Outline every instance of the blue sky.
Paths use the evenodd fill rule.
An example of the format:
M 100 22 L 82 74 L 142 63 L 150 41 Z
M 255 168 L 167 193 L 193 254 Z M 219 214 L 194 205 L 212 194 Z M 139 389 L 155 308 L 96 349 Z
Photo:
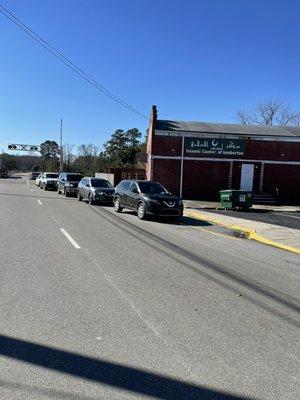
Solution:
M 195 0 L 0 0 L 4 6 L 107 88 L 143 113 L 148 115 L 152 104 L 157 104 L 160 118 L 234 123 L 236 110 L 242 108 L 253 108 L 260 100 L 272 97 L 281 97 L 300 111 L 300 26 L 299 22 L 300 6 L 299 1 Z M 0 47 L 1 51 L 0 82 L 0 148 L 9 142 L 37 144 L 47 139 L 58 140 L 60 117 L 64 119 L 64 140 L 75 145 L 92 142 L 101 147 L 115 129 L 136 127 L 145 133 L 147 126 L 147 121 L 129 112 L 85 82 L 62 64 L 3 16 L 0 14 Z

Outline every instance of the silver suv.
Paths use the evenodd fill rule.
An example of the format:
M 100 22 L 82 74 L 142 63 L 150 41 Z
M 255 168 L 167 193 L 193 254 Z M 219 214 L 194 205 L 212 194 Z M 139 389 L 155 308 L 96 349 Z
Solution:
M 108 180 L 100 178 L 88 177 L 84 177 L 80 182 L 77 189 L 77 197 L 80 202 L 85 199 L 92 205 L 96 203 L 111 203 L 112 205 L 114 193 L 114 188 Z

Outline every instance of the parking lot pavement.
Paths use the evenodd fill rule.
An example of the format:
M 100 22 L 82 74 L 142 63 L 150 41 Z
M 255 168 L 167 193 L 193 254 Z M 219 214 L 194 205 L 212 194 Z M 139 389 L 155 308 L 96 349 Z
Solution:
M 54 191 L 43 191 L 24 180 L 0 181 L 0 275 L 0 357 L 0 398 L 4 400 L 63 398 L 74 400 L 117 399 L 205 400 L 264 399 L 296 400 L 299 390 L 297 348 L 299 321 L 299 259 L 297 255 L 235 237 L 231 230 L 185 218 L 180 223 L 141 221 L 131 212 L 116 214 L 112 207 L 91 206 L 75 199 L 57 195 Z
M 204 210 L 210 212 L 216 214 L 224 215 L 236 218 L 261 222 L 286 227 L 293 229 L 300 229 L 300 213 L 290 212 L 286 211 L 280 212 L 269 211 L 263 210 L 255 210 L 255 209 L 248 212 L 227 210 Z
M 278 212 L 291 213 L 300 212 L 300 206 L 282 205 L 267 205 L 253 204 L 251 211 L 258 212 L 265 212 L 269 211 Z M 190 200 L 184 200 L 184 204 L 186 209 L 206 210 L 217 210 L 221 208 L 220 202 L 212 201 Z
M 197 211 L 199 210 L 188 209 L 190 210 L 185 211 L 185 215 L 207 222 L 235 230 L 244 234 L 250 239 L 288 251 L 300 254 L 300 230 L 287 227 L 244 218 L 238 218 L 239 213 L 234 213 L 234 217 L 231 213 L 218 213 L 206 210 Z

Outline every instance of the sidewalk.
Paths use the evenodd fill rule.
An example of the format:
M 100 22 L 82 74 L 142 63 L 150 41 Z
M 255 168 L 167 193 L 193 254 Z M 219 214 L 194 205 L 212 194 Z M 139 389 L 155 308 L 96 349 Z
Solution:
M 219 202 L 206 201 L 194 200 L 184 200 L 184 205 L 186 209 L 191 209 L 189 208 L 202 210 L 209 209 L 217 209 L 221 207 Z M 259 205 L 255 204 L 252 208 L 256 210 L 274 211 L 277 212 L 300 212 L 300 206 L 288 206 L 282 205 L 278 206 L 270 205 Z
M 300 254 L 300 230 L 280 226 L 256 221 L 243 219 L 215 213 L 207 212 L 203 209 L 201 210 L 189 208 L 184 202 L 186 207 L 184 213 L 185 216 L 198 219 L 228 228 L 236 231 L 245 233 L 249 239 L 257 240 L 262 243 L 270 245 Z

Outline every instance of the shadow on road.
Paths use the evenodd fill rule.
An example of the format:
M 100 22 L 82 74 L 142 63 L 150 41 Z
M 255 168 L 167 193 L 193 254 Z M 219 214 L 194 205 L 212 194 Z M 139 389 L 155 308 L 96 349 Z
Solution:
M 89 357 L 34 343 L 2 335 L 0 335 L 0 354 L 6 357 L 59 372 L 131 392 L 142 395 L 152 396 L 157 399 L 168 400 L 235 400 L 240 400 L 244 398 L 220 392 L 200 386 L 195 385 L 169 377 L 143 370 L 120 364 Z M 4 381 L 0 381 L 0 388 L 8 384 Z M 76 397 L 68 397 L 72 399 Z
M 208 226 L 212 226 L 212 224 L 208 222 L 204 221 L 198 220 L 194 218 L 183 216 L 180 221 L 181 226 L 182 225 L 191 226 L 202 226 L 206 227 Z
M 152 218 L 156 223 L 160 223 L 172 225 L 195 226 L 205 227 L 212 226 L 212 224 L 208 222 L 200 220 L 190 217 L 183 216 L 178 220 L 166 217 L 162 218 Z
M 156 217 L 149 215 L 146 220 L 154 221 L 155 223 L 164 224 L 176 225 L 195 226 L 200 226 L 205 227 L 212 226 L 212 224 L 208 222 L 204 221 L 198 220 L 194 218 L 184 216 L 177 220 L 171 217 Z M 123 209 L 122 214 L 132 215 L 133 217 L 137 218 L 137 213 L 131 210 L 124 210 Z

